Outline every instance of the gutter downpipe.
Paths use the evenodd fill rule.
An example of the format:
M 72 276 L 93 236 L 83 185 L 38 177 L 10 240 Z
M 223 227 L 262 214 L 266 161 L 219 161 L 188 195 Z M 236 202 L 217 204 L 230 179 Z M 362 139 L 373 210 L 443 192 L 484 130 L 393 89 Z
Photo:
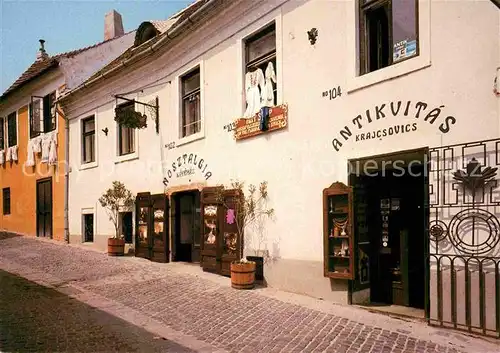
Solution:
M 102 73 L 97 77 L 89 81 L 84 83 L 73 90 L 66 96 L 61 98 L 64 99 L 70 96 L 84 88 L 91 85 L 97 81 L 110 75 L 124 67 L 137 61 L 147 54 L 155 52 L 158 48 L 164 45 L 169 41 L 175 38 L 184 27 L 189 23 L 194 23 L 194 19 L 199 16 L 199 14 L 219 0 L 210 0 L 202 6 L 183 21 L 177 26 L 170 30 L 167 30 L 164 37 L 160 38 L 157 42 L 145 48 L 135 55 L 128 59 L 121 61 L 119 65 L 113 68 L 108 71 Z
M 64 114 L 65 126 L 65 161 L 64 190 L 64 241 L 69 244 L 69 173 L 70 169 L 69 162 L 69 145 L 70 147 L 69 140 L 70 136 L 69 135 L 69 120 Z

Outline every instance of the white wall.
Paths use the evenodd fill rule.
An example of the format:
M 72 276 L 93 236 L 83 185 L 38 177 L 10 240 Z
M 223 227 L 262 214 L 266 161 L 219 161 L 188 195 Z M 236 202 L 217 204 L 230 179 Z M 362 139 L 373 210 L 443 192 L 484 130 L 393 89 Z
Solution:
M 179 156 L 193 154 L 203 159 L 212 175 L 207 181 L 198 169 L 192 176 L 170 178 L 168 187 L 204 181 L 209 185 L 229 182 L 234 177 L 249 183 L 269 182 L 270 196 L 277 218 L 267 226 L 267 247 L 274 256 L 286 259 L 314 261 L 318 266 L 314 275 L 323 281 L 321 269 L 323 256 L 322 219 L 322 190 L 337 180 L 347 182 L 347 159 L 415 148 L 497 137 L 500 131 L 498 98 L 492 93 L 492 84 L 499 61 L 498 10 L 489 2 L 438 2 L 420 1 L 421 56 L 358 78 L 354 75 L 356 64 L 356 44 L 355 7 L 352 2 L 311 0 L 302 2 L 265 1 L 262 5 L 244 1 L 226 9 L 217 22 L 211 22 L 153 62 L 133 67 L 128 72 L 74 98 L 68 110 L 72 118 L 70 162 L 78 164 L 80 156 L 80 119 L 95 111 L 98 123 L 98 167 L 86 170 L 72 169 L 70 186 L 70 233 L 81 233 L 81 208 L 97 207 L 98 234 L 111 234 L 111 226 L 96 203 L 99 196 L 115 179 L 123 181 L 134 193 L 144 191 L 163 192 L 162 181 L 169 167 Z M 272 20 L 276 20 L 277 42 L 279 103 L 287 103 L 289 110 L 289 127 L 285 130 L 237 142 L 222 127 L 243 115 L 243 60 L 242 39 Z M 139 159 L 116 164 L 116 132 L 111 94 L 130 91 L 152 83 L 161 84 L 141 92 L 139 99 L 145 101 L 159 95 L 161 135 L 155 135 L 153 122 L 149 120 L 147 129 L 139 131 Z M 179 138 L 179 75 L 200 64 L 202 74 L 202 103 L 203 133 L 200 139 L 183 145 Z M 399 125 L 417 123 L 417 131 L 357 142 L 355 135 Z M 369 109 L 374 121 L 358 130 L 352 120 Z M 340 86 L 343 95 L 333 100 L 321 96 L 323 91 Z M 441 113 L 433 124 L 424 121 L 426 113 L 441 106 Z M 457 120 L 447 133 L 440 132 L 439 127 L 449 115 Z M 314 27 L 320 32 L 314 47 L 309 43 L 306 32 Z M 401 112 L 395 116 L 390 112 L 390 102 L 402 102 Z M 375 120 L 375 107 L 385 105 L 385 119 Z M 350 127 L 352 135 L 347 142 L 338 133 L 346 126 Z M 147 166 L 162 161 L 168 166 L 163 171 L 153 170 Z M 419 101 L 428 105 L 416 119 L 415 105 Z M 342 146 L 337 152 L 332 144 L 334 137 L 340 140 Z M 178 147 L 170 150 L 162 146 L 173 141 Z M 408 100 L 411 104 L 408 116 L 403 113 Z M 105 127 L 111 130 L 107 137 L 100 130 Z

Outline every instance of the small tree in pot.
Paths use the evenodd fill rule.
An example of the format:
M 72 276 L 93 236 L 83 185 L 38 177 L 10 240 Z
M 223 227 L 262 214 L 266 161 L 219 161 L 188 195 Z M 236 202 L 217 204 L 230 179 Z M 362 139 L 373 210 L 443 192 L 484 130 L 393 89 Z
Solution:
M 237 213 L 235 220 L 238 232 L 242 236 L 246 228 L 258 224 L 262 225 L 264 220 L 273 217 L 274 213 L 274 209 L 267 206 L 268 198 L 268 185 L 267 181 L 262 181 L 258 187 L 252 184 L 248 186 L 246 197 L 244 190 L 244 182 L 236 181 L 231 181 L 230 189 L 237 190 L 239 197 L 234 200 Z M 250 289 L 254 287 L 256 266 L 256 261 L 249 261 L 240 254 L 240 260 L 234 261 L 231 265 L 231 278 L 233 288 L 242 289 Z M 217 201 L 223 204 L 225 208 L 229 208 L 225 201 L 224 193 L 225 187 L 221 186 L 218 193 L 216 195 Z M 263 266 L 263 264 L 258 265 Z
M 115 229 L 114 237 L 108 239 L 108 255 L 115 256 L 120 256 L 124 255 L 124 248 L 125 242 L 124 237 L 119 230 L 119 219 L 120 211 L 124 209 L 129 209 L 134 205 L 135 199 L 131 192 L 127 189 L 123 183 L 119 181 L 113 181 L 112 185 L 99 199 L 100 204 L 106 211 L 108 213 L 109 219 L 113 224 Z

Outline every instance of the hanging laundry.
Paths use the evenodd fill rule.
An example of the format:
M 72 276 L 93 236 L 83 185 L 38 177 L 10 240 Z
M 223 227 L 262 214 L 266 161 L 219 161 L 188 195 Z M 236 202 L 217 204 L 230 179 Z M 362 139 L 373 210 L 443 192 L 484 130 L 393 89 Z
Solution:
M 0 150 L 0 165 L 3 165 L 5 162 L 5 152 L 4 150 Z
M 16 145 L 11 147 L 10 146 L 11 152 L 11 157 L 12 161 L 18 161 L 18 146 Z
M 262 105 L 265 106 L 272 107 L 276 105 L 275 101 L 273 81 L 275 84 L 277 81 L 273 63 L 269 62 L 265 72 L 265 81 L 262 92 Z
M 30 167 L 35 165 L 35 163 L 34 148 L 36 143 L 34 140 L 30 140 L 28 143 L 27 150 L 27 158 L 25 164 L 25 166 Z
M 49 152 L 49 157 L 48 161 L 49 165 L 56 165 L 57 161 L 57 142 L 55 137 L 53 136 L 50 141 Z
M 264 82 L 264 76 L 263 72 L 260 68 L 252 72 L 248 72 L 245 76 L 245 86 L 246 100 L 247 106 L 244 115 L 245 118 L 251 118 L 258 112 L 262 105 L 261 101 L 261 92 Z
M 42 150 L 41 163 L 48 163 L 49 159 L 50 146 L 51 142 L 51 136 L 44 136 L 41 145 Z
M 12 155 L 11 151 L 12 152 L 10 147 L 8 147 L 6 151 L 6 160 L 7 162 L 12 161 Z
M 41 153 L 42 151 L 41 145 L 42 139 L 39 137 L 37 137 L 31 140 L 31 141 L 33 144 L 33 152 L 36 153 Z

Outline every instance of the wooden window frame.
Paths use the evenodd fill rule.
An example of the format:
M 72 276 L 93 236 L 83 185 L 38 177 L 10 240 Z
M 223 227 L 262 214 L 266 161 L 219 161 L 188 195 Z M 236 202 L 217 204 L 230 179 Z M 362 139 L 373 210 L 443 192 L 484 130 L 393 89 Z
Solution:
M 125 156 L 130 155 L 136 152 L 136 146 L 135 129 L 126 127 L 118 123 L 117 125 L 118 129 L 118 156 Z M 135 109 L 135 102 L 124 102 L 126 103 L 119 104 L 118 107 L 124 109 L 130 108 Z M 124 130 L 128 135 L 128 142 L 125 150 L 122 145 L 122 140 Z
M 96 137 L 95 120 L 95 116 L 93 115 L 86 118 L 82 119 L 81 127 L 82 141 L 82 164 L 92 163 L 96 161 Z M 86 138 L 88 137 L 93 137 L 94 142 L 90 160 L 86 160 Z M 90 121 L 94 121 L 94 129 L 90 131 L 86 131 L 85 128 L 85 124 Z
M 17 145 L 18 143 L 18 116 L 17 111 L 16 111 L 9 114 L 8 113 L 7 120 L 7 147 L 12 147 Z M 11 130 L 11 119 L 12 117 L 14 122 L 14 126 Z M 14 140 L 16 141 L 11 141 Z M 15 143 L 10 143 L 13 142 Z
M 202 100 L 201 91 L 201 68 L 198 64 L 198 66 L 182 76 L 181 75 L 180 81 L 181 103 L 180 135 L 180 138 L 185 138 L 190 136 L 195 135 L 201 132 L 201 122 L 202 124 L 201 109 Z M 198 118 L 187 124 L 187 113 L 185 107 L 185 100 L 198 99 L 199 102 L 198 107 Z M 187 80 L 197 74 L 199 78 L 199 83 L 198 88 L 193 89 L 187 92 L 184 91 L 184 85 Z M 194 132 L 188 133 L 188 126 L 191 126 L 194 125 Z
M 2 189 L 2 201 L 3 215 L 10 215 L 11 213 L 11 196 L 10 187 L 7 187 Z
M 277 49 L 276 22 L 273 21 L 272 23 L 268 24 L 260 29 L 256 32 L 244 40 L 244 54 L 245 74 L 260 67 L 264 67 L 263 72 L 265 76 L 265 70 L 269 62 L 273 62 L 274 68 L 276 75 L 278 71 L 277 62 Z M 249 59 L 250 54 L 249 52 L 250 44 L 257 41 L 270 33 L 274 33 L 275 42 L 274 45 L 274 49 L 257 57 L 252 60 Z M 278 97 L 278 88 L 276 83 L 276 87 L 273 89 L 275 102 L 277 105 Z
M 366 0 L 365 2 L 362 0 L 357 0 L 357 4 L 359 19 L 358 23 L 359 45 L 358 53 L 359 57 L 359 75 L 364 75 L 405 61 L 411 59 L 418 57 L 420 54 L 419 17 L 419 0 L 415 0 L 415 29 L 417 46 L 415 55 L 399 60 L 395 64 L 393 61 L 393 19 L 392 0 Z M 369 33 L 367 28 L 366 12 L 377 9 L 387 5 L 389 9 L 388 29 L 389 33 L 389 42 L 390 52 L 388 56 L 388 65 L 377 70 L 369 71 Z
M 50 132 L 56 130 L 57 126 L 57 110 L 55 102 L 57 98 L 56 90 L 43 97 L 43 113 L 42 124 L 44 133 Z

